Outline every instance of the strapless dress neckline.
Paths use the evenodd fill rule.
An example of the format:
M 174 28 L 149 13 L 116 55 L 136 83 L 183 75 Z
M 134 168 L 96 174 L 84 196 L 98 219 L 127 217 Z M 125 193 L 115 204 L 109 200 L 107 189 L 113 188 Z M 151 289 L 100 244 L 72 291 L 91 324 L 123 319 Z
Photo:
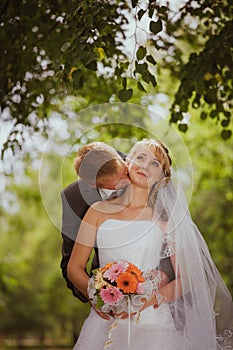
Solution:
M 147 224 L 152 225 L 158 228 L 161 232 L 163 235 L 163 233 L 160 226 L 155 222 L 150 220 L 129 220 L 121 219 L 109 218 L 104 221 L 98 226 L 98 230 L 106 224 L 110 222 L 116 223 L 118 222 L 123 224 L 124 223 L 132 224 L 135 223 L 143 223 Z

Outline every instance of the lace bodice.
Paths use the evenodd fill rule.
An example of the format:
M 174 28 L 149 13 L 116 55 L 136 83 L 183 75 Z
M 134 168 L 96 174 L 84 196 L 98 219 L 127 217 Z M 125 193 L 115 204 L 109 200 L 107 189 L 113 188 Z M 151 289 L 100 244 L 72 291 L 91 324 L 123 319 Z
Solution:
M 148 271 L 158 266 L 161 249 L 162 245 L 163 235 L 159 227 L 154 222 L 146 221 L 129 221 L 112 219 L 108 219 L 100 225 L 97 234 L 97 245 L 99 249 L 99 254 L 100 266 L 104 266 L 106 263 L 123 259 L 127 260 L 135 264 L 143 271 Z

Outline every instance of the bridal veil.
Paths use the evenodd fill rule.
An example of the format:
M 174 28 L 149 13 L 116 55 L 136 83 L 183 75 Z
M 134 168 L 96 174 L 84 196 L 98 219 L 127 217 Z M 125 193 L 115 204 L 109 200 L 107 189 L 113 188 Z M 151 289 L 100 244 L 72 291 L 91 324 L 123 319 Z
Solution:
M 161 254 L 161 261 L 166 258 L 175 254 L 175 279 L 172 283 L 174 290 L 174 301 L 169 303 L 177 331 L 179 332 L 182 342 L 182 348 L 193 350 L 229 350 L 233 349 L 233 305 L 231 296 L 220 275 L 211 257 L 207 246 L 202 236 L 197 227 L 192 220 L 183 190 L 180 182 L 174 180 L 174 173 L 167 185 L 158 189 L 154 216 L 154 220 L 166 220 L 166 229 L 164 233 L 164 242 Z M 158 290 L 157 296 L 160 302 L 166 302 L 162 294 L 160 295 Z

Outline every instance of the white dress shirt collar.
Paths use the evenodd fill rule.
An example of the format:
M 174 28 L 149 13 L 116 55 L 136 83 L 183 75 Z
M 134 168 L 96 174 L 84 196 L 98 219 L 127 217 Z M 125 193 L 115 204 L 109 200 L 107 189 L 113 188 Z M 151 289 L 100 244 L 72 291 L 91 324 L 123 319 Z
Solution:
M 102 200 L 106 200 L 110 197 L 112 193 L 116 191 L 117 190 L 113 190 L 102 188 L 98 188 L 100 195 L 102 199 Z

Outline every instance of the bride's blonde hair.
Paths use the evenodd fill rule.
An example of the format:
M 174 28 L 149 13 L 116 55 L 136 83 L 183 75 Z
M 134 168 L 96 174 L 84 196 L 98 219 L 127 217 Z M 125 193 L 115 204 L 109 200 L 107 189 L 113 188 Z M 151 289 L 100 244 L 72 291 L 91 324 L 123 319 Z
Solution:
M 135 144 L 130 151 L 127 157 L 127 160 L 131 160 L 139 147 L 143 147 L 147 149 L 154 154 L 159 161 L 162 167 L 164 176 L 162 179 L 154 184 L 151 189 L 148 198 L 148 202 L 151 207 L 154 208 L 155 206 L 156 201 L 157 197 L 157 193 L 160 188 L 166 186 L 171 177 L 171 169 L 172 161 L 169 154 L 169 151 L 165 145 L 159 140 L 147 139 L 143 139 L 143 140 L 135 143 Z

